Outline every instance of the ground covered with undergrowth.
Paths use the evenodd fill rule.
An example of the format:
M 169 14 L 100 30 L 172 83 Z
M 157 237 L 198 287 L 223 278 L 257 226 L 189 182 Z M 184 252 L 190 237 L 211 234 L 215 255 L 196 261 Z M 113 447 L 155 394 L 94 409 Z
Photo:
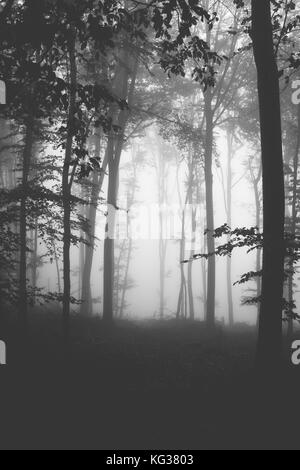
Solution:
M 298 398 L 300 394 L 300 368 L 284 367 L 278 371 L 278 376 L 272 383 L 257 377 L 253 368 L 256 336 L 255 328 L 240 324 L 230 330 L 218 324 L 214 331 L 208 330 L 203 323 L 184 321 L 120 321 L 108 329 L 99 319 L 72 318 L 71 339 L 67 349 L 62 343 L 60 337 L 61 320 L 58 315 L 33 315 L 30 320 L 29 334 L 25 342 L 10 326 L 7 335 L 8 353 L 6 366 L 0 370 L 1 388 L 1 432 L 0 449 L 110 449 L 114 450 L 133 449 L 300 449 Z

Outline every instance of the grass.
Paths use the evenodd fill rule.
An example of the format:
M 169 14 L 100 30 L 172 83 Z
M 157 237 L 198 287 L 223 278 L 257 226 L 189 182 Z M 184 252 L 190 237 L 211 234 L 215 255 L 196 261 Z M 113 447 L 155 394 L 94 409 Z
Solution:
M 106 329 L 100 319 L 72 318 L 71 341 L 67 351 L 59 339 L 60 315 L 32 314 L 29 339 L 22 346 L 14 334 L 10 334 L 8 340 L 8 366 L 1 368 L 1 419 L 3 424 L 0 449 L 179 449 L 299 448 L 297 429 L 297 399 L 300 389 L 297 370 L 282 372 L 277 383 L 267 385 L 256 380 L 253 370 L 256 334 L 254 328 L 244 325 L 238 325 L 230 330 L 218 325 L 214 331 L 208 331 L 203 323 L 184 321 L 117 321 L 114 328 Z

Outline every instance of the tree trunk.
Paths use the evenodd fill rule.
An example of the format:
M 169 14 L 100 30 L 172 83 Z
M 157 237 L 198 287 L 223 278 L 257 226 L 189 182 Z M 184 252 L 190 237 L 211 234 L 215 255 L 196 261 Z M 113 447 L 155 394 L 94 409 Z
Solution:
M 190 262 L 188 265 L 188 278 L 187 283 L 188 283 L 189 305 L 189 316 L 191 320 L 194 320 L 195 318 L 194 297 L 193 294 L 193 267 L 194 263 Z M 192 219 L 191 223 L 192 233 L 192 242 L 190 253 L 190 258 L 192 259 L 195 253 L 195 241 L 196 219 L 196 212 L 193 207 L 192 212 Z
M 38 255 L 37 253 L 38 249 L 38 220 L 36 217 L 35 221 L 35 225 L 33 231 L 32 249 L 31 262 L 31 269 L 32 277 L 31 275 L 32 285 L 33 290 L 34 288 L 34 293 L 33 304 L 35 304 L 35 299 L 36 295 L 35 294 L 35 290 L 37 286 L 37 275 Z
M 159 180 L 160 190 L 159 188 L 160 195 L 159 202 L 160 206 L 159 211 L 159 227 L 160 231 L 159 242 L 159 275 L 160 283 L 159 310 L 159 315 L 160 319 L 163 319 L 165 311 L 165 291 L 166 269 L 167 241 L 164 238 L 164 226 L 163 209 L 165 206 L 165 177 L 164 179 L 165 171 L 165 166 L 163 160 L 163 156 L 161 156 L 162 164 L 160 170 Z
M 104 293 L 103 304 L 103 320 L 109 325 L 113 324 L 114 307 L 113 303 L 114 289 L 114 247 L 115 225 L 117 205 L 119 181 L 119 166 L 124 143 L 124 135 L 129 113 L 127 109 L 120 111 L 117 124 L 120 130 L 117 136 L 114 135 L 113 130 L 110 134 L 109 142 L 108 163 L 109 172 L 108 191 L 107 201 L 108 205 L 108 214 L 106 228 L 106 234 L 104 244 L 104 276 L 103 289 Z M 128 93 L 129 72 L 128 67 L 122 66 L 123 71 L 120 75 L 120 84 L 117 88 L 117 95 L 122 99 L 128 98 L 128 104 L 131 105 L 133 97 L 138 67 L 138 61 L 135 57 L 130 88 Z M 124 53 L 122 59 L 123 64 L 128 64 L 128 55 L 127 51 L 123 51 Z
M 233 142 L 233 137 L 230 133 L 229 129 L 227 132 L 227 223 L 231 228 L 232 224 L 232 164 Z M 233 302 L 232 289 L 232 260 L 231 256 L 227 256 L 227 287 L 228 309 L 228 316 L 229 326 L 233 326 L 234 322 Z M 228 240 L 229 242 L 230 236 Z
M 249 161 L 249 166 L 254 193 L 255 203 L 255 222 L 256 226 L 260 231 L 261 225 L 261 200 L 259 187 L 261 180 L 262 167 L 260 163 L 259 171 L 256 177 L 251 166 L 251 161 Z M 258 249 L 256 253 L 256 272 L 261 272 L 261 251 Z M 261 294 L 261 276 L 257 276 L 256 283 L 256 294 L 259 298 Z M 258 328 L 259 320 L 260 303 L 258 301 L 257 308 L 257 319 L 256 323 Z
M 132 238 L 130 238 L 129 241 L 127 251 L 127 256 L 125 270 L 124 281 L 120 305 L 120 318 L 123 318 L 124 314 L 125 306 L 125 300 L 126 294 L 128 287 L 129 270 L 132 253 L 133 243 Z
M 63 337 L 65 342 L 67 343 L 69 339 L 70 304 L 71 285 L 70 272 L 70 258 L 71 236 L 71 229 L 70 225 L 71 219 L 71 186 L 69 180 L 70 165 L 72 158 L 73 136 L 74 132 L 73 128 L 73 124 L 76 106 L 77 69 L 76 62 L 76 54 L 75 50 L 76 34 L 72 29 L 69 44 L 70 78 L 70 92 L 67 131 L 67 137 L 63 170 L 62 183 L 63 205 L 63 226 L 64 230 L 63 241 L 63 277 L 64 281 L 63 304 Z
M 194 206 L 194 178 L 194 160 L 192 154 L 190 158 L 189 171 L 189 178 L 188 197 L 189 207 L 191 219 L 191 240 L 190 259 L 193 259 L 195 252 L 195 244 L 196 240 L 195 235 L 197 225 L 196 220 L 196 210 Z M 193 267 L 194 263 L 190 262 L 188 265 L 187 288 L 188 292 L 189 304 L 189 316 L 190 320 L 194 320 L 195 318 L 194 300 L 193 291 Z
M 91 282 L 91 276 L 95 244 L 95 235 L 98 201 L 101 191 L 108 162 L 108 153 L 106 150 L 102 165 L 100 175 L 95 171 L 93 177 L 93 184 L 91 200 L 89 211 L 88 219 L 90 227 L 87 236 L 88 245 L 86 246 L 85 253 L 85 260 L 82 281 L 82 294 L 81 315 L 92 315 Z M 96 150 L 95 149 L 96 156 L 100 156 L 100 135 L 97 139 Z
M 183 210 L 182 217 L 182 230 L 180 244 L 180 255 L 179 259 L 180 267 L 180 287 L 179 291 L 177 304 L 176 319 L 180 319 L 180 318 L 185 316 L 184 308 L 185 304 L 185 300 L 184 298 L 186 290 L 185 288 L 186 284 L 186 281 L 184 269 L 184 264 L 181 262 L 184 260 L 185 250 L 185 230 L 184 232 L 185 218 L 184 212 Z
M 184 286 L 186 281 L 185 278 L 184 266 L 182 262 L 184 258 L 185 250 L 185 207 L 182 207 L 182 200 L 180 191 L 179 174 L 179 165 L 178 163 L 177 168 L 176 176 L 178 197 L 182 212 L 181 225 L 181 235 L 179 249 L 179 257 L 180 279 L 180 286 L 178 296 L 176 314 L 176 319 L 179 320 L 181 315 L 184 316 Z
M 123 284 L 120 305 L 120 315 L 119 313 L 120 318 L 123 318 L 125 307 L 125 303 L 126 293 L 128 289 L 129 281 L 129 271 L 132 254 L 133 248 L 133 241 L 131 235 L 128 242 L 127 254 Z M 130 221 L 129 212 L 131 208 L 134 203 L 136 190 L 137 170 L 137 163 L 135 162 L 133 156 L 133 176 L 132 185 L 128 186 L 127 201 L 127 227 L 129 228 Z
M 205 323 L 206 322 L 207 294 L 207 262 L 204 257 L 200 262 L 201 262 L 202 289 L 203 317 Z M 201 182 L 200 176 L 198 176 L 197 193 L 197 202 L 200 208 L 200 220 L 203 220 L 203 224 L 202 227 L 204 228 L 206 225 L 204 212 L 205 212 L 204 202 L 201 196 L 200 186 Z M 203 253 L 207 252 L 207 237 L 203 234 L 202 239 L 203 243 L 201 250 L 202 254 Z M 204 208 L 202 212 L 201 206 Z
M 28 322 L 28 305 L 27 282 L 27 209 L 26 207 L 27 203 L 28 183 L 30 164 L 32 153 L 34 137 L 34 120 L 32 116 L 29 116 L 26 123 L 25 146 L 24 146 L 22 166 L 22 189 L 20 207 L 20 261 L 19 284 L 19 318 L 22 329 L 27 330 Z
M 78 296 L 81 300 L 82 298 L 82 290 L 83 276 L 83 272 L 85 264 L 85 244 L 81 241 L 79 245 L 79 250 L 78 279 Z M 81 229 L 80 234 L 80 236 L 83 240 L 85 237 L 85 233 Z M 86 216 L 85 211 L 82 211 L 81 215 L 84 217 Z
M 59 259 L 56 248 L 56 241 L 54 240 L 52 240 L 53 255 L 54 255 L 55 264 L 57 276 L 57 282 L 58 292 L 59 296 L 61 296 L 62 290 L 61 275 L 59 263 Z
M 108 195 L 107 199 L 108 207 L 108 218 L 106 226 L 106 234 L 104 244 L 104 289 L 103 312 L 103 320 L 108 324 L 112 324 L 114 312 L 113 298 L 114 292 L 114 249 L 115 225 L 117 206 L 117 200 L 119 181 L 119 159 L 114 158 L 114 152 L 109 153 L 109 163 L 108 161 L 109 171 Z
M 86 237 L 85 231 L 82 229 L 80 229 L 80 239 L 82 239 L 83 240 L 79 242 L 78 271 L 78 298 L 82 299 L 82 289 L 83 275 L 83 271 L 85 263 L 85 244 L 83 241 Z M 85 217 L 89 218 L 88 217 L 88 210 L 85 205 L 82 204 L 82 206 L 80 209 L 80 216 L 84 218 Z M 81 188 L 81 198 L 84 200 L 87 196 L 86 192 L 86 188 L 82 187 Z
M 126 252 L 126 239 L 124 238 L 118 245 L 118 254 L 117 261 L 115 261 L 115 265 L 114 288 L 114 309 L 116 317 L 119 317 L 120 308 L 121 308 L 119 300 L 120 300 L 120 296 L 122 299 L 122 293 L 123 289 L 122 282 L 122 262 Z M 121 289 L 121 285 L 122 287 L 122 292 Z
M 206 198 L 206 207 L 207 241 L 208 254 L 215 252 L 214 225 L 214 214 L 213 191 L 213 176 L 212 172 L 213 150 L 213 122 L 212 99 L 211 90 L 208 89 L 204 94 L 205 102 L 206 141 L 205 144 L 205 176 Z M 215 262 L 216 264 L 215 255 L 211 255 L 208 259 L 207 278 L 207 297 L 206 318 L 207 326 L 214 328 L 215 323 L 215 271 L 216 269 Z
M 278 71 L 274 51 L 270 0 L 252 0 L 252 34 L 254 54 L 257 70 L 262 154 L 263 202 L 263 228 L 264 238 L 262 287 L 257 352 L 257 366 L 264 370 L 275 370 L 281 358 L 282 346 L 282 307 L 284 272 L 284 217 L 285 213 L 284 180 L 282 146 L 281 116 Z

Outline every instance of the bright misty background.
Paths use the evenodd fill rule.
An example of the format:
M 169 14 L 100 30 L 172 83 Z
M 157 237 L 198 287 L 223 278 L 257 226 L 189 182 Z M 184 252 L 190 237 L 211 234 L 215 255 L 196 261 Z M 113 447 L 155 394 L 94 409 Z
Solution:
M 123 316 L 138 319 L 159 317 L 159 239 L 146 239 L 146 233 L 134 241 L 129 270 L 129 276 L 133 286 L 126 293 L 127 306 Z M 158 158 L 162 158 L 157 140 L 157 127 L 153 125 L 145 131 L 145 136 L 135 139 L 132 148 L 128 147 L 122 156 L 120 175 L 120 195 L 119 199 L 120 217 L 126 217 L 127 200 L 125 179 L 128 174 L 128 167 L 132 159 L 132 153 L 138 151 L 143 152 L 145 162 L 137 171 L 137 187 L 133 206 L 131 212 L 136 208 L 140 211 L 144 211 L 145 225 L 149 223 L 147 216 L 149 207 L 155 212 L 158 208 L 158 181 L 154 165 Z M 232 161 L 233 184 L 232 195 L 232 228 L 255 226 L 255 206 L 254 195 L 247 166 L 249 156 L 253 156 L 253 151 L 245 145 L 238 144 L 238 149 Z M 180 284 L 180 240 L 169 239 L 167 243 L 165 314 L 165 318 L 175 318 Z M 96 234 L 97 240 L 93 263 L 92 276 L 93 314 L 102 316 L 103 284 L 103 240 L 106 220 L 105 216 L 106 206 L 104 200 L 98 209 Z M 226 185 L 227 163 L 227 146 L 226 139 L 221 130 L 217 132 L 217 149 L 218 161 L 214 165 L 215 226 L 218 227 L 227 222 L 222 185 Z M 242 296 L 251 296 L 247 289 L 256 287 L 253 281 L 242 286 L 233 286 L 234 312 L 235 322 L 256 323 L 257 313 L 257 306 L 242 305 Z M 221 321 L 228 322 L 226 275 L 226 258 L 217 257 L 216 282 L 216 316 Z M 174 156 L 168 164 L 166 185 L 168 194 L 168 204 L 176 210 L 180 209 L 177 179 L 177 165 L 180 160 L 180 151 L 174 146 L 170 146 Z M 193 287 L 196 318 L 202 320 L 204 316 L 203 295 L 203 273 L 200 265 L 208 262 L 196 259 L 193 263 Z M 242 274 L 255 269 L 255 253 L 247 254 L 244 248 L 232 253 L 232 281 L 237 282 Z M 57 291 L 57 276 L 54 262 L 46 264 L 39 269 L 38 283 L 40 287 L 44 287 L 51 291 Z M 72 295 L 77 299 L 80 281 L 78 274 L 80 259 L 80 250 L 74 246 L 71 251 L 72 271 Z M 184 199 L 187 174 L 185 162 L 180 162 L 179 183 L 182 199 Z M 204 240 L 204 229 L 198 230 L 195 253 L 203 253 L 203 245 L 199 244 L 199 237 Z M 115 257 L 117 261 L 122 240 L 116 242 Z M 107 184 L 103 184 L 102 198 L 106 198 Z M 185 259 L 190 259 L 189 245 L 187 244 Z M 200 209 L 203 217 L 204 208 L 203 204 Z M 183 266 L 187 273 L 187 263 Z M 74 313 L 78 307 L 73 306 Z

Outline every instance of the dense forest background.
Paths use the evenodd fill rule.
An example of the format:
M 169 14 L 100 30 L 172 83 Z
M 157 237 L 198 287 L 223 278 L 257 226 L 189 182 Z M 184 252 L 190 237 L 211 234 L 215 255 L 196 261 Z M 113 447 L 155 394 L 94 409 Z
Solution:
M 32 364 L 47 371 L 54 360 L 62 375 L 44 378 L 46 395 L 56 380 L 73 391 L 77 386 L 64 383 L 65 370 L 72 371 L 75 364 L 85 378 L 75 393 L 94 403 L 99 386 L 105 403 L 112 403 L 111 390 L 118 394 L 114 404 L 122 414 L 127 391 L 138 391 L 138 400 L 134 402 L 135 416 L 144 408 L 144 393 L 150 389 L 153 398 L 159 389 L 160 399 L 153 408 L 174 417 L 175 394 L 180 390 L 180 428 L 175 437 L 167 427 L 154 440 L 153 421 L 148 445 L 221 447 L 228 422 L 246 408 L 249 434 L 256 425 L 249 418 L 263 398 L 252 385 L 258 380 L 276 391 L 259 434 L 240 436 L 238 423 L 223 446 L 251 444 L 269 436 L 271 445 L 282 441 L 282 434 L 270 435 L 269 427 L 280 402 L 283 382 L 286 399 L 297 390 L 297 381 L 289 368 L 292 341 L 299 336 L 299 247 L 300 51 L 299 47 L 300 1 L 283 0 L 80 0 L 0 0 L 0 338 L 7 342 L 8 362 L 16 366 Z M 125 444 L 126 430 L 122 425 L 117 434 L 107 428 L 99 443 L 96 432 L 89 432 L 89 447 L 119 442 L 119 447 L 138 443 L 134 439 Z M 198 391 L 209 406 L 198 415 L 195 407 Z M 220 397 L 232 405 L 226 410 L 216 402 Z M 92 370 L 93 385 L 82 386 L 90 382 L 86 370 Z M 191 415 L 204 425 L 190 424 Z M 91 404 L 89 415 L 97 413 Z M 286 433 L 286 421 L 279 432 Z M 106 424 L 112 418 L 104 413 Z M 169 386 L 173 395 L 164 394 Z

